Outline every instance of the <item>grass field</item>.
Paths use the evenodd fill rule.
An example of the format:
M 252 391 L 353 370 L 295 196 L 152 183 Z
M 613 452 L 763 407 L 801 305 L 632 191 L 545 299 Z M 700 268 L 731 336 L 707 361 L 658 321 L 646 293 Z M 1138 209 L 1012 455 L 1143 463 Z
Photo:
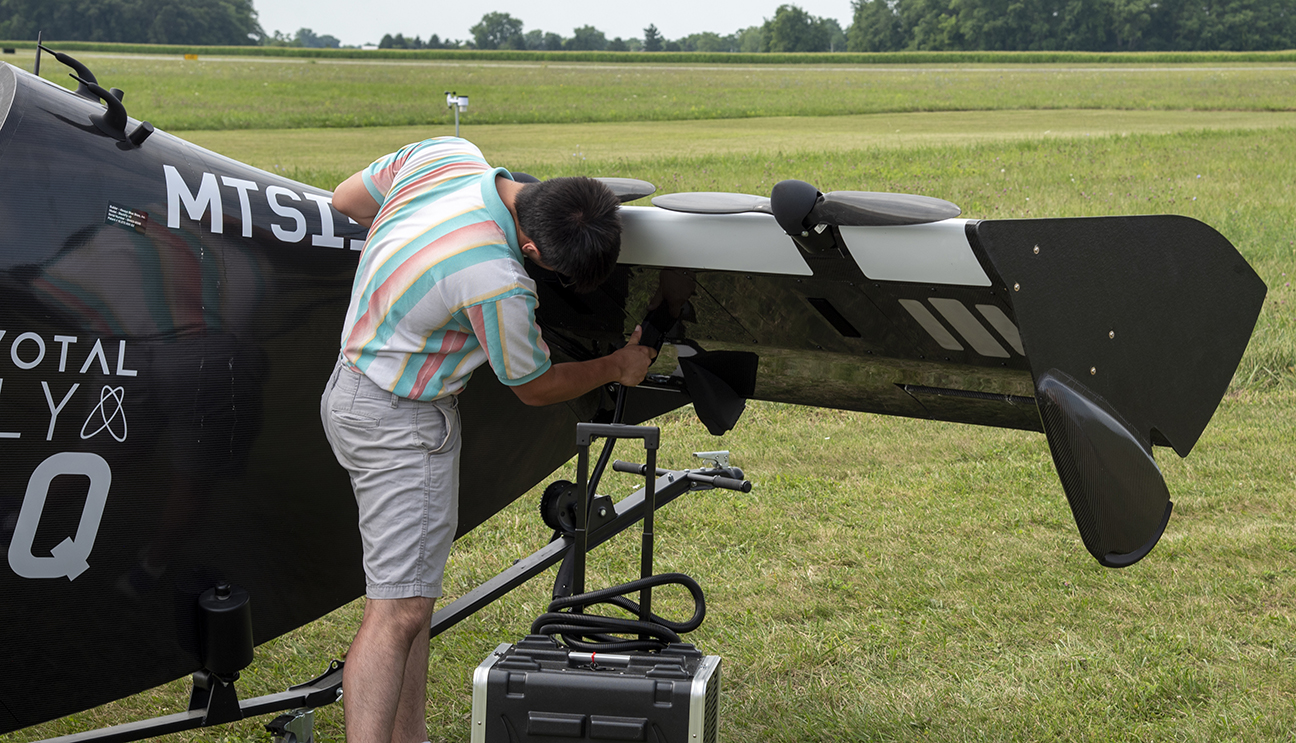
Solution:
M 939 67 L 864 66 L 600 65 L 410 61 L 305 60 L 141 58 L 87 53 L 82 55 L 101 81 L 126 91 L 130 114 L 168 130 L 382 126 L 399 126 L 451 121 L 442 91 L 453 90 L 472 98 L 464 120 L 473 124 L 557 123 L 723 119 L 775 116 L 831 116 L 880 112 L 1063 109 L 1263 111 L 1296 111 L 1296 64 L 1185 65 L 1181 66 L 973 65 Z M 41 75 L 65 85 L 74 85 L 63 66 L 47 58 Z M 34 60 L 26 56 L 10 60 L 30 71 Z
M 940 91 L 914 91 L 904 107 L 873 115 L 555 125 L 511 123 L 465 129 L 495 161 L 545 177 L 575 173 L 631 176 L 653 181 L 662 191 L 733 190 L 762 193 L 782 178 L 804 178 L 824 189 L 897 190 L 950 198 L 974 219 L 1175 212 L 1206 221 L 1228 237 L 1260 273 L 1270 290 L 1257 330 L 1228 396 L 1190 458 L 1156 451 L 1176 505 L 1166 536 L 1147 559 L 1126 570 L 1103 569 L 1083 550 L 1042 435 L 753 402 L 738 429 L 716 440 L 685 409 L 663 417 L 663 466 L 691 467 L 690 451 L 728 448 L 756 485 L 748 496 L 724 491 L 691 495 L 663 510 L 658 522 L 657 568 L 691 573 L 708 592 L 709 619 L 691 639 L 726 663 L 722 735 L 726 741 L 1296 741 L 1296 302 L 1290 283 L 1296 271 L 1296 127 L 1257 105 L 1216 112 L 1181 89 L 1182 110 L 1153 111 L 1160 97 L 1134 111 L 1051 110 L 1025 101 L 1048 90 L 1043 83 L 1012 111 L 914 114 L 905 111 L 943 106 Z M 497 643 L 516 641 L 547 602 L 549 577 L 540 578 L 433 641 L 428 713 L 433 741 L 467 740 L 471 671 Z M 195 142 L 328 188 L 378 154 L 445 125 L 432 117 L 419 128 L 303 131 L 193 131 Z M 258 649 L 256 662 L 239 684 L 244 696 L 271 692 L 315 675 L 344 650 L 359 621 L 359 602 Z M 547 541 L 531 494 L 459 542 L 448 573 L 448 596 L 459 595 Z M 10 736 L 25 741 L 183 709 L 189 682 L 181 680 L 148 694 Z M 591 586 L 619 583 L 636 573 L 638 534 L 631 531 L 594 554 Z M 259 721 L 171 737 L 186 741 L 266 740 Z M 1274 80 L 1257 74 L 1218 93 L 1239 101 L 1267 99 Z M 726 70 L 645 70 L 705 90 Z M 339 708 L 320 710 L 316 732 L 326 741 L 343 740 Z M 635 487 L 630 477 L 613 476 L 605 490 L 619 497 Z M 508 76 L 533 74 L 521 66 L 490 71 L 506 89 Z M 837 106 L 832 88 L 818 88 L 805 99 Z M 1022 86 L 1055 73 L 1019 71 Z M 667 611 L 684 612 L 676 597 L 658 597 Z M 1119 93 L 1134 103 L 1153 87 Z M 1165 79 L 1190 79 L 1192 71 L 1168 70 Z M 334 105 L 364 107 L 343 94 Z M 158 84 L 181 89 L 171 75 Z

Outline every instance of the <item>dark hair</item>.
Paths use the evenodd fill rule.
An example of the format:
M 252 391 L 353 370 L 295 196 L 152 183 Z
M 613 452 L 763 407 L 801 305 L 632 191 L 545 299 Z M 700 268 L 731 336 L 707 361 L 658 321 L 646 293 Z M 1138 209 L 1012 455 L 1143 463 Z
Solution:
M 621 224 L 618 212 L 620 201 L 604 184 L 592 178 L 578 176 L 557 178 L 524 186 L 516 195 L 515 206 L 521 231 L 535 243 L 543 262 L 566 279 L 579 292 L 592 292 L 615 270 L 621 242 Z

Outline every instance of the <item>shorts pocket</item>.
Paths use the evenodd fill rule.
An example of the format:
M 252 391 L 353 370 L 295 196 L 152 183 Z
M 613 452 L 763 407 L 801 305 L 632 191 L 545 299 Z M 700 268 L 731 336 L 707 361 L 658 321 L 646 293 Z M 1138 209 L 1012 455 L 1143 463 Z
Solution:
M 455 422 L 458 416 L 456 408 L 452 404 L 448 410 L 438 404 L 424 404 L 417 407 L 415 429 L 419 445 L 432 454 L 440 453 L 452 444 Z
M 340 425 L 352 428 L 367 429 L 372 429 L 377 427 L 380 421 L 379 419 L 357 414 L 353 412 L 344 411 L 335 409 L 330 411 L 330 415 L 334 423 Z

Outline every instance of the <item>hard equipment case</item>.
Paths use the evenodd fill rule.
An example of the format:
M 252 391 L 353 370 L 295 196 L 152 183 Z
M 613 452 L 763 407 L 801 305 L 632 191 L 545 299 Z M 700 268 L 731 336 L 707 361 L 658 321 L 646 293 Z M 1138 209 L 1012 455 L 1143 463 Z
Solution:
M 657 653 L 633 652 L 618 654 L 570 652 L 548 636 L 532 635 L 515 645 L 502 644 L 474 671 L 471 743 L 569 743 L 576 740 L 599 741 L 645 741 L 649 743 L 715 743 L 717 739 L 721 658 L 714 655 L 704 656 L 689 644 L 673 645 Z

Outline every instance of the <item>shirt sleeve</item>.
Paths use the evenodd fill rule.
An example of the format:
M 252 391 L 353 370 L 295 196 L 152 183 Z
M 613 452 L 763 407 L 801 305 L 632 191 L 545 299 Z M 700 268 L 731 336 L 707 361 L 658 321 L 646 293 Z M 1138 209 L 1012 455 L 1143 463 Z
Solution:
M 362 173 L 362 179 L 369 193 L 379 205 L 383 204 L 386 196 L 405 162 L 416 145 L 408 145 L 398 151 L 380 158 L 368 166 Z
M 541 375 L 551 367 L 550 352 L 542 337 L 534 315 L 539 300 L 532 292 L 520 291 L 496 300 L 473 305 L 466 310 L 476 337 L 487 355 L 491 367 L 501 382 L 508 386 L 517 386 L 533 380 Z

